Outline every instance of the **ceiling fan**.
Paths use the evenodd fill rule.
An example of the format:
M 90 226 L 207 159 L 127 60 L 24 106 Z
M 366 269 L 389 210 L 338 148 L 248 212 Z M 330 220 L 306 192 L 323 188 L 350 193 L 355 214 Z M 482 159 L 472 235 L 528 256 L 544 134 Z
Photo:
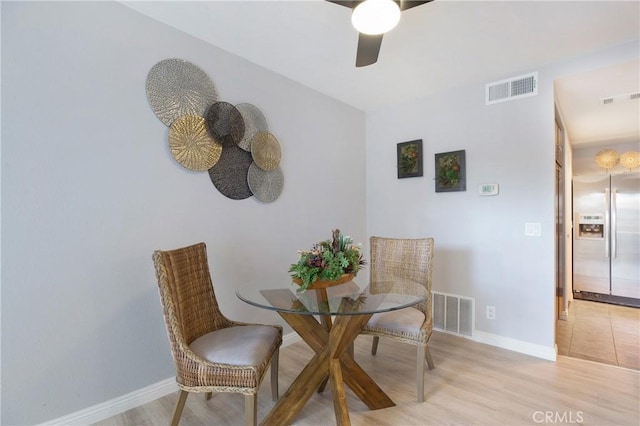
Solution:
M 326 1 L 353 9 L 352 16 L 352 22 L 354 26 L 359 32 L 358 44 L 356 58 L 356 67 L 362 67 L 370 65 L 377 61 L 384 33 L 392 29 L 398 22 L 400 16 L 400 12 L 432 1 L 431 0 L 333 0 Z M 362 26 L 363 21 L 369 18 L 366 14 L 372 9 L 378 6 L 384 9 L 372 18 L 375 22 L 383 25 L 379 28 L 367 28 Z M 379 20 L 387 21 L 382 24 Z

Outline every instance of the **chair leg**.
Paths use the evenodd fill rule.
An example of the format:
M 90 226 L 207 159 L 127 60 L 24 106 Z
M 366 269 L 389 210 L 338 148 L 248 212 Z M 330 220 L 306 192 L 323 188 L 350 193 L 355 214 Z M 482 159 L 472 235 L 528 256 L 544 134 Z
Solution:
M 424 403 L 424 371 L 426 346 L 418 346 L 417 349 L 416 365 L 417 367 L 417 403 Z
M 207 401 L 211 399 L 212 397 L 212 392 L 208 392 L 206 393 L 205 394 L 205 401 Z
M 173 417 L 171 422 L 171 426 L 178 426 L 179 422 L 186 400 L 188 396 L 188 392 L 184 390 L 180 390 L 179 397 L 176 403 Z
M 374 336 L 373 339 L 371 353 L 372 355 L 376 355 L 379 341 L 379 337 L 378 336 Z
M 277 401 L 279 397 L 278 384 L 278 380 L 279 358 L 279 349 L 274 352 L 271 361 L 271 384 L 272 400 Z
M 257 394 L 249 394 L 245 396 L 245 426 L 257 426 Z
M 434 363 L 428 347 L 428 346 L 424 349 L 426 349 L 426 359 L 428 366 L 429 370 L 435 369 L 434 368 Z

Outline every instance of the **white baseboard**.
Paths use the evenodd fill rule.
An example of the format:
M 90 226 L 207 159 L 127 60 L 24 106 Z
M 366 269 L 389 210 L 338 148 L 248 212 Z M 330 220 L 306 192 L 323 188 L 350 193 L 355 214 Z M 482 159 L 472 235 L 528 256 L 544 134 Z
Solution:
M 87 425 L 101 421 L 164 396 L 177 391 L 178 389 L 174 378 L 172 377 L 116 398 L 56 419 L 51 420 L 41 424 L 40 426 L 70 426 Z
M 89 425 L 104 420 L 172 393 L 178 390 L 174 376 L 130 393 L 59 418 L 54 419 L 43 423 L 37 426 L 68 426 Z M 293 332 L 283 335 L 283 343 L 281 347 L 285 347 L 302 340 L 297 333 Z
M 556 361 L 557 356 L 555 347 L 549 347 L 536 344 L 502 336 L 497 335 L 476 330 L 474 330 L 472 340 L 509 350 L 517 352 L 552 361 Z

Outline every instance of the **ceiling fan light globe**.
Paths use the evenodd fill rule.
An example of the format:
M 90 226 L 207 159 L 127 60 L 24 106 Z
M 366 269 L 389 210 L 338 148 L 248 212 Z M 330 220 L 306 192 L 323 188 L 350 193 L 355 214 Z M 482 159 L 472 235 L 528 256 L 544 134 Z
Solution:
M 352 25 L 361 33 L 371 35 L 376 35 L 385 33 L 391 30 L 398 24 L 400 17 L 400 9 L 397 3 L 392 0 L 367 0 L 358 5 L 353 11 L 352 16 Z

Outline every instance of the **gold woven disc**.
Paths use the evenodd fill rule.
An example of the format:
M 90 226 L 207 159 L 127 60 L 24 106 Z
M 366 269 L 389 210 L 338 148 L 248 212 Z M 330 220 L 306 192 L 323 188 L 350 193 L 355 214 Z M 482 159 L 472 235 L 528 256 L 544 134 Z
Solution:
M 204 118 L 200 116 L 190 115 L 184 115 L 174 120 L 170 127 L 168 138 L 170 151 L 176 161 L 189 170 L 198 171 L 206 171 L 215 165 L 220 158 L 222 151 L 222 145 L 214 140 L 208 133 Z
M 259 168 L 266 171 L 272 171 L 279 165 L 281 158 L 281 151 L 279 143 L 275 136 L 268 132 L 257 132 L 251 142 L 251 153 L 254 161 Z

